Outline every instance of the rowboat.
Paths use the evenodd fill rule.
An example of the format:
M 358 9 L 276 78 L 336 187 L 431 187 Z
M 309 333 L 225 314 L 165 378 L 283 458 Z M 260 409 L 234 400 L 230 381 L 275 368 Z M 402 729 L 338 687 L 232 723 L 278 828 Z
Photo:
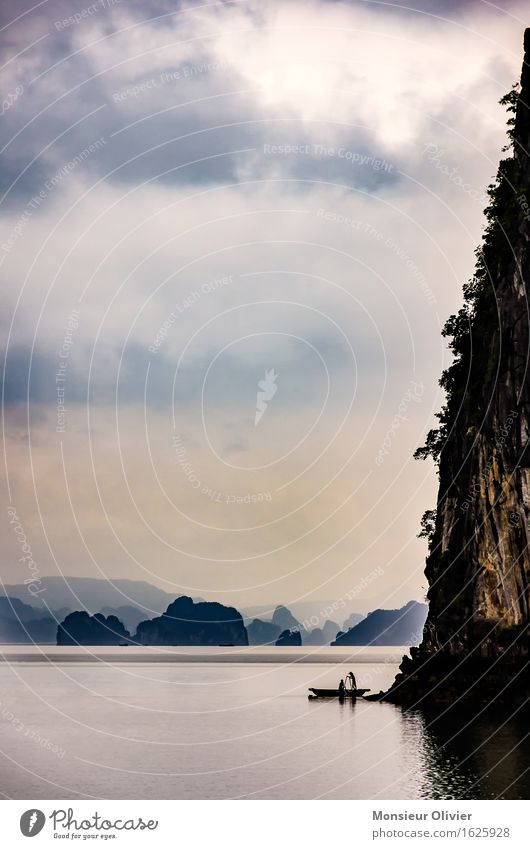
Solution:
M 355 699 L 358 697 L 362 697 L 365 693 L 369 692 L 369 688 L 365 689 L 361 689 L 357 688 L 355 677 L 351 671 L 345 678 L 345 686 L 342 691 L 337 688 L 330 689 L 318 688 L 308 688 L 311 694 L 308 698 L 310 699 L 319 698 L 336 698 L 345 699 L 343 698 Z
M 307 688 L 313 695 L 308 698 L 353 698 L 362 697 L 365 693 L 369 692 L 369 689 L 346 689 L 341 696 L 338 689 Z

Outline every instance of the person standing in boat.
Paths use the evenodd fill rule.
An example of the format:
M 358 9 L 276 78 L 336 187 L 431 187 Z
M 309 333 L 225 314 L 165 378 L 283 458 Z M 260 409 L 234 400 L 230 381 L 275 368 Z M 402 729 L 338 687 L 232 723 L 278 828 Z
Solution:
M 343 679 L 341 679 L 339 684 L 338 689 L 339 698 L 344 698 L 345 692 L 345 684 Z

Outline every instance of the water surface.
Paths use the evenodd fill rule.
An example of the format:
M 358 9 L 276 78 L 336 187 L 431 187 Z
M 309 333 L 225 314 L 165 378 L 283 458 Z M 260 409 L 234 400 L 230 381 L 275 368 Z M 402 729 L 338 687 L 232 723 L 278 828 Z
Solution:
M 318 798 L 359 799 L 468 798 L 528 798 L 530 756 L 526 740 L 527 722 L 515 719 L 504 724 L 491 718 L 461 719 L 461 734 L 453 720 L 434 722 L 421 711 L 405 712 L 391 705 L 364 702 L 308 701 L 308 686 L 333 686 L 352 668 L 360 685 L 377 692 L 391 683 L 404 648 L 224 649 L 92 649 L 3 647 L 3 661 L 0 665 L 0 792 L 9 798 Z

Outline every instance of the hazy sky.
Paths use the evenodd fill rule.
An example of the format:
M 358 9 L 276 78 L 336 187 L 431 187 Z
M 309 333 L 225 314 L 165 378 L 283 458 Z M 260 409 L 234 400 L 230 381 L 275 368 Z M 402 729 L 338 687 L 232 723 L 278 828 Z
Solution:
M 436 480 L 433 465 L 411 460 L 442 402 L 437 378 L 449 358 L 439 328 L 461 302 L 461 285 L 470 276 L 483 225 L 484 191 L 495 173 L 505 138 L 505 114 L 497 101 L 519 77 L 526 3 L 446 2 L 389 3 L 377 2 L 246 2 L 191 4 L 113 0 L 25 3 L 3 3 L 2 203 L 0 211 L 1 336 L 5 352 L 2 580 L 21 583 L 30 575 L 13 522 L 13 509 L 31 552 L 33 573 L 128 577 L 148 580 L 168 590 L 241 605 L 366 596 L 388 607 L 423 596 L 425 544 L 416 538 L 422 512 L 435 504 Z

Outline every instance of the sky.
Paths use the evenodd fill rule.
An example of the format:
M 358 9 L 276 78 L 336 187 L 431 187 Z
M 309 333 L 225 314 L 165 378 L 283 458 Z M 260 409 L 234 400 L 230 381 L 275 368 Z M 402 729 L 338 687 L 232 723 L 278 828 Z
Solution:
M 38 582 L 56 574 L 146 580 L 167 590 L 240 606 L 331 600 L 351 608 L 394 607 L 425 596 L 425 542 L 417 537 L 421 515 L 436 502 L 436 468 L 412 459 L 444 400 L 437 379 L 450 358 L 440 331 L 447 317 L 459 308 L 483 229 L 486 195 L 505 143 L 505 111 L 497 102 L 519 77 L 526 4 L 514 2 L 282 2 L 180 3 L 113 0 L 35 3 L 2 3 L 2 161 L 0 217 L 0 331 L 3 357 L 2 582 Z

